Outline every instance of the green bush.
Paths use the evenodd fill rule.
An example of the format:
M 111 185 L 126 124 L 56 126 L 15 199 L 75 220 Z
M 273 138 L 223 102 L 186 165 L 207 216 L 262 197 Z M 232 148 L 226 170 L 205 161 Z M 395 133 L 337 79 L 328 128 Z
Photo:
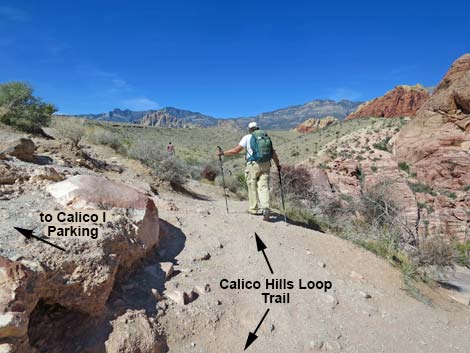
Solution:
M 248 188 L 245 175 L 243 172 L 238 172 L 240 173 L 235 174 L 235 178 L 236 178 L 239 185 L 241 189 L 245 190 L 243 191 L 248 191 Z
M 373 144 L 373 146 L 374 148 L 379 150 L 388 151 L 388 142 L 390 141 L 391 137 L 386 137 L 385 139 L 379 142 Z
M 416 193 L 423 193 L 434 194 L 432 190 L 432 188 L 425 184 L 421 183 L 409 183 L 409 185 L 412 191 Z
M 162 153 L 160 149 L 151 147 L 153 146 L 152 141 L 142 140 L 141 141 L 137 141 L 128 148 L 127 153 L 128 157 L 135 159 L 140 161 L 154 170 L 159 178 L 163 181 L 169 182 L 174 189 L 180 189 L 187 181 L 187 177 L 191 175 L 191 171 L 184 162 L 176 158 L 168 158 Z M 197 175 L 201 171 L 195 171 Z
M 188 169 L 186 165 L 181 161 L 175 158 L 169 158 L 161 161 L 157 169 L 156 170 L 157 174 L 161 180 L 169 182 L 171 186 L 175 189 L 181 188 L 187 181 L 186 177 L 188 173 Z
M 408 164 L 405 162 L 400 162 L 398 165 L 399 169 L 404 171 L 408 173 L 410 172 L 410 168 Z
M 461 243 L 455 243 L 454 247 L 457 253 L 457 263 L 468 268 L 470 268 L 470 240 L 466 240 L 465 242 Z
M 32 133 L 40 133 L 42 128 L 50 124 L 52 114 L 58 110 L 51 104 L 42 102 L 41 99 L 32 95 L 33 90 L 28 84 L 21 82 L 9 82 L 11 83 L 0 84 L 0 122 L 13 127 L 19 130 Z
M 124 145 L 123 140 L 119 135 L 114 133 L 110 130 L 103 128 L 99 127 L 95 127 L 92 131 L 88 133 L 87 137 L 94 143 L 104 145 L 110 147 L 120 153 L 125 154 L 126 152 L 126 146 Z

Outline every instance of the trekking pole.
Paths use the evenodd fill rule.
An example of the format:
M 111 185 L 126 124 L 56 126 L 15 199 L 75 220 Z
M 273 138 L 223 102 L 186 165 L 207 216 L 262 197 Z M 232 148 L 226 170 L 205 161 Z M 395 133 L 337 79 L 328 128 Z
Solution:
M 283 185 L 282 180 L 281 171 L 278 167 L 278 174 L 280 186 L 281 198 L 284 215 L 284 219 L 287 224 L 287 219 L 285 206 L 283 190 Z
M 216 146 L 219 151 L 220 152 L 219 157 L 220 166 L 222 179 L 222 182 L 224 190 L 224 195 L 226 206 L 227 213 L 229 213 L 228 204 L 227 198 L 225 181 L 224 176 L 223 163 L 222 156 L 223 152 L 221 147 L 220 146 Z

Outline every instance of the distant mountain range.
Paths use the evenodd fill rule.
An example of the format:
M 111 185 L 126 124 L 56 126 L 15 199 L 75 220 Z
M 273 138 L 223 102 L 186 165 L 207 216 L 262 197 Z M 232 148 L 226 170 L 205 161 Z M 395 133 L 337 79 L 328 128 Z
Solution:
M 355 111 L 362 102 L 354 102 L 347 100 L 342 100 L 338 102 L 333 100 L 315 100 L 305 104 L 287 107 L 270 112 L 262 113 L 256 116 L 225 119 L 220 119 L 200 113 L 169 107 L 157 110 L 141 111 L 136 111 L 116 109 L 106 113 L 73 115 L 73 117 L 96 120 L 136 124 L 148 126 L 172 127 L 176 128 L 199 127 L 226 126 L 233 126 L 241 128 L 245 128 L 249 121 L 257 121 L 262 128 L 267 129 L 290 129 L 294 128 L 306 119 L 313 118 L 320 118 L 328 116 L 332 116 L 342 120 L 351 113 Z

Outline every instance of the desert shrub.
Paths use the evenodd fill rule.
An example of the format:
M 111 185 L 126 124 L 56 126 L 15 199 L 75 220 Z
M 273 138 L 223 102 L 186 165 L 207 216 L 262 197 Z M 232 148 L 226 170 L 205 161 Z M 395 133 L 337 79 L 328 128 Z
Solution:
M 181 188 L 187 181 L 186 177 L 188 170 L 185 164 L 181 161 L 175 158 L 169 158 L 161 161 L 158 166 L 156 170 L 157 174 L 161 180 L 169 182 L 171 186 L 175 189 Z
M 33 96 L 33 90 L 28 84 L 21 82 L 8 82 L 10 83 L 0 84 L 0 122 L 20 130 L 32 133 L 40 133 L 42 127 L 48 126 L 51 120 L 52 114 L 58 110 L 52 104 L 43 102 L 40 98 Z
M 388 142 L 390 141 L 391 137 L 387 137 L 383 140 L 373 144 L 373 146 L 374 148 L 379 150 L 388 151 Z
M 452 199 L 456 199 L 457 197 L 456 193 L 455 192 L 447 191 L 443 191 L 440 193 Z
M 63 118 L 61 119 L 55 119 L 52 124 L 52 126 L 56 131 L 58 135 L 62 138 L 70 141 L 75 148 L 78 148 L 80 143 L 82 139 L 86 133 L 85 120 L 73 118 Z
M 152 144 L 151 141 L 145 140 L 140 141 L 137 141 L 128 148 L 127 153 L 128 157 L 135 159 L 140 161 L 154 170 L 159 178 L 163 181 L 169 182 L 174 189 L 179 189 L 184 186 L 187 180 L 187 177 L 192 175 L 188 167 L 185 163 L 177 158 L 167 158 L 159 148 L 151 148 Z
M 315 189 L 315 186 L 307 167 L 301 166 L 293 166 L 285 165 L 281 171 L 281 176 L 283 184 L 283 190 L 286 200 L 299 203 L 306 200 L 311 207 L 316 204 L 318 200 L 318 195 Z M 280 185 L 277 173 L 275 173 L 271 184 L 274 195 L 279 198 L 280 196 Z
M 454 245 L 454 247 L 456 254 L 456 259 L 457 263 L 468 268 L 470 268 L 470 240 L 466 240 L 465 242 L 461 243 L 459 242 Z
M 441 236 L 437 236 L 425 240 L 421 242 L 418 248 L 412 253 L 418 265 L 422 267 L 439 267 L 443 268 L 448 267 L 454 267 L 454 252 L 451 244 L 443 239 Z
M 408 164 L 405 162 L 400 162 L 398 165 L 399 169 L 404 171 L 408 173 L 410 172 L 410 168 Z
M 225 175 L 223 180 L 221 174 L 214 179 L 214 183 L 215 185 L 223 187 L 223 182 L 225 182 L 225 187 L 232 192 L 235 193 L 237 192 L 240 185 L 238 181 L 234 176 L 230 175 Z
M 213 165 L 212 164 L 208 164 L 202 169 L 201 173 L 201 177 L 208 180 L 212 181 L 216 178 L 219 173 L 218 169 Z
M 101 127 L 97 127 L 88 132 L 87 137 L 94 143 L 104 145 L 110 147 L 120 153 L 126 153 L 126 147 L 123 143 L 123 139 L 119 135 L 114 133 L 110 130 Z
M 398 209 L 394 202 L 390 196 L 389 188 L 392 187 L 390 182 L 386 181 L 380 183 L 372 188 L 369 188 L 361 195 L 362 213 L 368 223 L 373 225 L 382 226 L 391 226 L 395 224 L 398 213 Z
M 434 208 L 430 205 L 424 202 L 419 202 L 418 204 L 418 208 L 421 209 L 425 209 L 429 212 L 427 213 L 432 213 L 434 212 Z
M 421 183 L 410 183 L 408 184 L 413 192 L 418 193 L 416 192 L 423 193 L 434 194 L 432 190 L 432 188 L 425 184 Z
M 235 174 L 235 178 L 236 178 L 240 189 L 245 190 L 243 191 L 248 191 L 248 185 L 247 187 L 246 177 L 244 173 L 242 172 L 240 172 Z

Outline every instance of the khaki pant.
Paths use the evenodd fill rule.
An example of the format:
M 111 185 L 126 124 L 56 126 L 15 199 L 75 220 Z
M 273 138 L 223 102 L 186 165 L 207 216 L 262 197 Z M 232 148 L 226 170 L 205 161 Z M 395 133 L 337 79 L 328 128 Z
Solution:
M 270 208 L 269 182 L 270 172 L 270 162 L 248 162 L 246 166 L 245 175 L 248 189 L 249 207 L 249 213 L 256 213 L 260 209 Z

